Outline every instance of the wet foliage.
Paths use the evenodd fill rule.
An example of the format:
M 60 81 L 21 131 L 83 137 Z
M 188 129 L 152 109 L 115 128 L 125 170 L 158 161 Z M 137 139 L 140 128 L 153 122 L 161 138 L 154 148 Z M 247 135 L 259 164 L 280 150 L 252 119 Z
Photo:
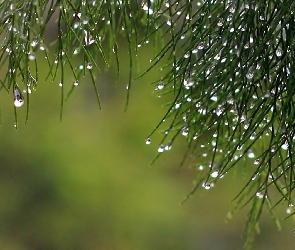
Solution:
M 158 155 L 155 160 L 164 152 L 172 149 L 174 143 L 180 137 L 186 137 L 187 154 L 182 162 L 185 166 L 185 158 L 191 156 L 196 163 L 191 166 L 196 169 L 195 184 L 187 199 L 199 188 L 212 189 L 230 171 L 246 172 L 252 175 L 235 199 L 237 204 L 229 215 L 229 219 L 237 209 L 249 203 L 251 207 L 244 233 L 247 237 L 246 247 L 251 246 L 255 233 L 259 231 L 259 221 L 264 205 L 279 228 L 279 222 L 274 213 L 274 208 L 279 204 L 284 204 L 289 210 L 289 216 L 293 215 L 292 191 L 295 185 L 294 163 L 295 115 L 294 99 L 295 45 L 294 1 L 288 0 L 253 1 L 236 1 L 232 0 L 218 1 L 175 1 L 171 0 L 123 1 L 61 1 L 1 1 L 1 23 L 0 27 L 3 38 L 0 50 L 1 66 L 7 68 L 7 73 L 1 80 L 1 91 L 14 92 L 14 107 L 20 107 L 26 102 L 27 120 L 29 116 L 29 103 L 31 92 L 37 89 L 38 77 L 38 55 L 45 57 L 48 65 L 47 80 L 58 80 L 61 92 L 60 115 L 61 120 L 65 100 L 70 96 L 82 80 L 82 76 L 89 74 L 100 109 L 101 103 L 94 74 L 101 72 L 103 67 L 116 65 L 117 79 L 119 79 L 122 63 L 129 63 L 129 80 L 127 84 L 127 107 L 133 81 L 149 74 L 154 69 L 159 69 L 163 76 L 153 83 L 155 91 L 160 96 L 168 96 L 172 102 L 167 103 L 167 113 L 147 138 L 145 144 L 151 144 L 153 135 L 156 131 L 163 131 L 163 139 L 158 148 Z M 154 50 L 151 56 L 150 66 L 138 76 L 135 70 L 137 53 L 148 43 L 154 43 Z M 50 22 L 56 22 L 56 38 L 50 46 L 46 39 L 46 28 Z M 128 59 L 119 57 L 120 41 L 123 37 L 128 43 Z M 69 86 L 64 74 L 66 68 L 70 69 L 75 79 Z M 50 58 L 48 51 L 54 49 L 54 57 Z M 79 55 L 83 60 L 77 63 L 74 58 Z M 271 198 L 278 192 L 280 199 Z M 15 108 L 15 117 L 17 129 L 17 113 Z M 22 97 L 21 88 L 26 94 Z

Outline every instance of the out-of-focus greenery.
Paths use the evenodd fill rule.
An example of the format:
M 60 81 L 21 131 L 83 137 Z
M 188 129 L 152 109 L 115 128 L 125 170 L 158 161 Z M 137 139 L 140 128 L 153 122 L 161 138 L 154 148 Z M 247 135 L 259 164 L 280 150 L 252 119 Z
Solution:
M 150 145 L 145 145 L 144 139 L 166 110 L 159 107 L 166 102 L 153 92 L 153 87 L 147 84 L 150 80 L 146 81 L 142 79 L 133 85 L 128 112 L 123 112 L 126 99 L 126 91 L 124 83 L 128 74 L 124 70 L 125 64 L 122 69 L 122 84 L 115 86 L 113 71 L 97 75 L 98 87 L 102 96 L 102 112 L 98 109 L 92 85 L 87 83 L 87 77 L 81 82 L 65 106 L 63 121 L 59 123 L 60 93 L 58 82 L 39 80 L 37 92 L 31 94 L 30 119 L 24 126 L 26 112 L 25 108 L 18 109 L 19 131 L 14 130 L 13 97 L 1 91 L 0 165 L 0 249 L 9 250 L 75 250 L 116 249 L 125 250 L 188 249 L 233 250 L 242 249 L 245 240 L 240 237 L 246 218 L 243 210 L 232 221 L 225 223 L 226 214 L 233 205 L 231 201 L 247 179 L 226 176 L 215 188 L 198 192 L 182 206 L 178 206 L 192 186 L 192 178 L 196 171 L 185 167 L 178 169 L 184 149 L 178 148 L 164 153 L 153 167 L 148 167 L 156 152 L 161 136 L 155 137 Z M 253 249 L 280 249 L 287 245 L 289 250 L 295 247 L 291 219 L 285 222 L 282 232 L 278 232 L 269 217 L 262 218 L 261 225 L 262 235 L 257 237 Z M 72 78 L 67 75 L 65 85 L 72 85 Z M 143 54 L 149 57 L 149 47 Z

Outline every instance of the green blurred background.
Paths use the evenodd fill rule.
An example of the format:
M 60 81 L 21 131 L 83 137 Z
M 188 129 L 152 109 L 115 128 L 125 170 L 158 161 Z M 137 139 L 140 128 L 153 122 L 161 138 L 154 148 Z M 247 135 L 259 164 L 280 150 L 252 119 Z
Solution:
M 161 136 L 157 134 L 152 139 L 152 145 L 145 145 L 145 139 L 167 110 L 161 106 L 168 100 L 157 97 L 153 86 L 147 83 L 159 78 L 159 73 L 154 72 L 133 84 L 128 111 L 124 112 L 126 97 L 126 88 L 128 73 L 128 67 L 123 54 L 120 86 L 115 86 L 115 70 L 97 74 L 97 83 L 101 96 L 103 110 L 99 110 L 91 82 L 87 76 L 82 80 L 64 107 L 63 121 L 59 123 L 60 97 L 60 88 L 57 81 L 45 81 L 46 63 L 39 64 L 40 78 L 37 91 L 31 94 L 31 103 L 28 123 L 24 125 L 26 110 L 26 106 L 17 109 L 19 120 L 19 129 L 15 132 L 14 119 L 13 96 L 1 91 L 0 96 L 1 114 L 0 141 L 0 249 L 9 250 L 91 250 L 99 249 L 146 250 L 175 249 L 230 250 L 242 249 L 245 239 L 240 236 L 246 221 L 247 207 L 236 214 L 232 221 L 225 223 L 226 213 L 235 205 L 231 201 L 247 180 L 239 177 L 227 176 L 215 187 L 209 190 L 200 190 L 182 206 L 178 205 L 192 188 L 195 171 L 186 166 L 179 170 L 179 165 L 185 149 L 184 139 L 178 146 L 163 154 L 152 168 L 148 166 L 156 155 Z M 283 222 L 283 230 L 278 232 L 269 215 L 263 214 L 261 224 L 261 234 L 257 237 L 252 249 L 295 249 L 295 243 L 292 231 L 294 224 L 292 219 Z M 148 61 L 150 48 L 146 47 L 141 53 L 139 63 Z M 69 89 L 75 79 L 67 71 L 65 85 Z M 281 210 L 280 219 L 286 215 L 285 208 Z M 144 69 L 148 64 L 141 63 L 139 68 Z M 2 79 L 6 70 L 1 69 Z

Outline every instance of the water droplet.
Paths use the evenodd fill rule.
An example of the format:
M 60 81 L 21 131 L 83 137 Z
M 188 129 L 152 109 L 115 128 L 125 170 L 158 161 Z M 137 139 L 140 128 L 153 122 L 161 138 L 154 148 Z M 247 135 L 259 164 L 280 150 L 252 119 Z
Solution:
M 36 47 L 38 43 L 38 40 L 33 40 L 31 43 L 31 45 L 32 47 Z
M 148 137 L 145 141 L 145 142 L 147 145 L 151 144 L 151 139 L 149 138 Z
M 188 96 L 186 100 L 188 101 L 186 102 L 191 102 L 192 100 L 193 99 L 189 96 L 189 98 Z
M 210 99 L 215 102 L 218 100 L 217 96 L 212 96 Z
M 200 50 L 204 49 L 204 43 L 203 42 L 199 43 L 199 44 L 197 48 Z
M 232 21 L 233 15 L 231 14 L 227 16 L 227 21 L 230 22 Z
M 171 150 L 172 146 L 171 143 L 168 143 L 165 147 L 166 152 L 167 151 Z
M 162 81 L 160 81 L 157 85 L 155 89 L 156 90 L 160 90 L 164 88 L 164 82 Z
M 218 176 L 219 170 L 216 170 L 212 172 L 211 175 L 213 178 L 219 177 Z
M 175 109 L 178 109 L 181 105 L 181 103 L 176 103 L 175 105 Z
M 197 134 L 199 133 L 196 133 L 193 138 L 193 140 L 197 140 L 199 135 Z
M 235 6 L 232 2 L 230 5 L 229 3 L 228 9 L 230 13 L 234 13 L 235 11 Z
M 194 85 L 194 81 L 191 79 L 187 79 L 189 80 L 184 80 L 183 82 L 184 86 L 188 89 L 192 86 Z
M 248 152 L 248 157 L 250 158 L 254 158 L 255 156 L 255 155 L 252 149 L 249 149 Z
M 74 22 L 73 28 L 76 29 L 81 25 L 77 22 L 75 24 Z
M 14 106 L 17 107 L 21 107 L 24 103 L 23 97 L 17 86 L 14 86 Z
M 165 148 L 165 146 L 161 144 L 158 148 L 158 151 L 159 153 L 164 152 Z
M 209 182 L 205 182 L 204 184 L 203 182 L 203 187 L 207 190 L 211 188 L 211 183 Z
M 86 65 L 87 69 L 92 69 L 93 65 L 92 67 L 92 63 L 88 62 L 90 63 L 87 63 L 87 67 Z
M 31 51 L 31 53 L 30 51 L 28 55 L 29 59 L 30 60 L 35 60 L 36 58 L 35 52 Z
M 217 26 L 219 26 L 219 27 L 223 26 L 224 20 L 223 18 L 219 18 L 218 23 L 217 21 Z
M 77 80 L 75 80 L 73 84 L 75 85 L 73 86 L 78 86 L 79 85 L 79 81 Z
M 246 75 L 247 80 L 248 79 L 252 79 L 254 76 L 254 72 L 252 66 L 248 71 Z
M 280 147 L 284 150 L 288 150 L 288 144 L 286 142 Z
M 87 17 L 83 17 L 82 23 L 85 25 L 88 24 L 89 20 L 89 18 Z
M 263 194 L 260 192 L 256 192 L 256 196 L 259 198 L 263 198 Z
M 184 57 L 184 58 L 188 59 L 186 58 L 189 58 L 190 54 L 189 52 L 185 54 Z
M 189 128 L 188 127 L 184 127 L 182 130 L 182 135 L 184 136 L 188 136 L 189 130 Z
M 257 158 L 254 162 L 254 165 L 258 165 L 260 162 L 259 158 L 258 160 Z
M 257 177 L 258 175 L 259 177 L 259 174 L 255 174 L 251 179 L 254 181 Z
M 276 55 L 279 57 L 281 57 L 283 55 L 283 51 L 279 46 L 276 51 Z
M 59 84 L 60 87 L 64 86 L 63 85 L 62 81 L 60 81 Z
M 44 44 L 40 44 L 39 49 L 43 51 L 45 50 L 45 48 Z

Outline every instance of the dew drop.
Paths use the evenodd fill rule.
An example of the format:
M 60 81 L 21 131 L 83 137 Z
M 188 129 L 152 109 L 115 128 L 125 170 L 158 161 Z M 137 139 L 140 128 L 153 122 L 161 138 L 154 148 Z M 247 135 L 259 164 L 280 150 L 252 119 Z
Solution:
M 159 153 L 164 152 L 165 148 L 165 146 L 161 144 L 158 148 L 158 151 Z
M 288 145 L 289 144 L 285 143 L 280 147 L 284 150 L 287 150 L 288 149 Z
M 39 49 L 43 51 L 45 50 L 45 48 L 44 44 L 40 44 Z
M 171 143 L 168 143 L 165 147 L 166 152 L 167 151 L 171 150 L 172 146 Z
M 31 43 L 31 45 L 32 47 L 36 47 L 38 43 L 38 40 L 33 40 Z
M 260 175 L 256 174 L 250 179 L 254 181 L 257 177 L 258 176 Z
M 257 158 L 254 162 L 254 165 L 258 165 L 260 162 L 259 158 L 258 160 Z
M 80 24 L 77 22 L 75 24 L 74 22 L 73 28 L 76 29 L 78 28 Z
M 248 152 L 248 158 L 254 158 L 255 156 L 255 155 L 252 149 L 249 149 Z
M 145 142 L 147 145 L 151 144 L 151 139 L 149 138 L 148 137 L 145 141 Z
M 197 140 L 199 135 L 197 134 L 199 133 L 195 133 L 194 138 L 193 136 L 193 140 Z
M 92 67 L 92 63 L 88 62 L 90 63 L 87 63 L 86 67 L 88 68 L 86 69 L 92 69 L 93 65 Z
M 259 198 L 263 198 L 263 194 L 260 192 L 256 192 L 256 196 Z
M 79 85 L 79 81 L 77 80 L 75 80 L 73 84 L 75 85 L 73 86 L 78 86 Z
M 184 136 L 188 136 L 189 130 L 189 128 L 188 127 L 184 127 L 182 130 L 182 135 Z
M 64 86 L 63 85 L 62 81 L 60 81 L 59 84 L 60 87 Z
M 87 17 L 83 17 L 82 23 L 85 25 L 88 24 L 89 20 L 89 18 Z
M 36 58 L 35 52 L 31 51 L 31 53 L 30 51 L 28 55 L 29 59 L 30 60 L 35 60 Z
M 222 27 L 224 22 L 223 18 L 220 18 L 217 23 L 217 26 L 221 27 L 221 25 Z
M 17 86 L 14 86 L 14 106 L 17 107 L 21 107 L 24 103 L 23 97 Z
M 215 96 L 212 96 L 210 99 L 215 102 L 219 99 Z
M 199 43 L 199 44 L 197 48 L 200 50 L 204 49 L 204 43 L 203 42 Z
M 182 103 L 176 103 L 175 105 L 175 109 L 176 109 L 180 108 L 181 104 Z
M 276 51 L 276 55 L 279 57 L 281 57 L 283 55 L 283 51 L 279 46 Z
M 235 6 L 232 2 L 228 7 L 229 12 L 231 13 L 235 13 Z
M 219 171 L 217 170 L 216 170 L 212 172 L 211 175 L 213 178 L 219 177 L 218 176 Z
M 194 85 L 194 81 L 191 79 L 187 79 L 189 80 L 184 80 L 183 82 L 184 86 L 188 89 L 192 86 Z
M 164 87 L 164 82 L 162 81 L 160 81 L 157 85 L 155 89 L 156 90 L 162 90 Z
M 207 190 L 211 188 L 211 183 L 209 182 L 205 182 L 204 184 L 203 182 L 203 187 Z
M 189 58 L 190 54 L 189 52 L 185 54 L 184 57 L 184 58 L 188 59 L 186 58 Z
M 254 73 L 252 68 L 250 68 L 246 75 L 247 80 L 248 79 L 252 79 L 254 77 Z

